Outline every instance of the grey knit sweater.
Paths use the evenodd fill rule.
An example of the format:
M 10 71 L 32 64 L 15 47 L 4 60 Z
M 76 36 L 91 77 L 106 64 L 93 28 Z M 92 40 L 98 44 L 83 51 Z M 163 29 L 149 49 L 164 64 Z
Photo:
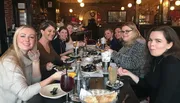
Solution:
M 144 50 L 145 50 L 145 40 L 141 40 L 139 39 L 135 41 L 132 45 L 128 46 L 123 46 L 118 52 L 114 51 L 113 52 L 111 56 L 112 60 L 114 60 L 114 61 L 118 66 L 126 69 L 132 72 L 138 76 L 140 77 L 144 77 L 144 72 L 143 68 L 146 60 L 145 59 L 145 54 L 146 54 Z

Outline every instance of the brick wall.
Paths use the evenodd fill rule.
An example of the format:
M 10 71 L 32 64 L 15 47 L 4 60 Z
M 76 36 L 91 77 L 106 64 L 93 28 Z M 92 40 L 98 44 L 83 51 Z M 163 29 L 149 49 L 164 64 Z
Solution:
M 12 0 L 4 0 L 4 3 L 5 15 L 6 20 L 7 28 L 11 28 L 11 26 L 13 23 L 13 9 Z

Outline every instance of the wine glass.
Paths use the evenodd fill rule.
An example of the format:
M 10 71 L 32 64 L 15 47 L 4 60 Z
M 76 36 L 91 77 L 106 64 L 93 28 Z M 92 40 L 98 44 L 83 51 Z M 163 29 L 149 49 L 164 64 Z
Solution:
M 69 92 L 74 88 L 74 79 L 66 74 L 61 76 L 61 80 L 60 83 L 61 81 L 60 85 L 62 90 L 66 92 Z M 69 103 L 68 98 L 68 93 L 66 95 L 66 101 L 63 103 Z

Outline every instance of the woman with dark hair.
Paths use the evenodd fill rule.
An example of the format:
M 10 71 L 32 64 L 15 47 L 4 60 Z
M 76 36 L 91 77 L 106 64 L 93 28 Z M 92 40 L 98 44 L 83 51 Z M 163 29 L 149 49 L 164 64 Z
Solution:
M 151 53 L 152 58 L 151 67 L 149 71 L 145 76 L 144 78 L 141 78 L 135 75 L 129 71 L 125 69 L 121 68 L 118 69 L 118 74 L 121 76 L 127 76 L 131 77 L 134 82 L 135 82 L 140 89 L 143 94 L 147 94 L 143 96 L 149 96 L 150 98 L 150 103 L 180 103 L 179 94 L 180 96 L 180 41 L 178 36 L 174 30 L 171 27 L 167 26 L 160 26 L 162 27 L 158 27 L 151 29 L 147 37 L 148 41 L 147 45 L 150 55 Z
M 122 31 L 121 26 L 117 26 L 114 31 L 115 31 L 114 38 L 115 36 L 115 40 L 117 43 L 117 51 L 118 51 L 122 48 L 123 44 L 123 42 L 122 35 L 123 35 Z
M 114 62 L 120 67 L 126 68 L 127 69 L 139 76 L 142 77 L 144 77 L 145 72 L 144 69 L 144 65 L 146 61 L 146 54 L 144 52 L 146 46 L 145 45 L 145 40 L 141 35 L 138 30 L 136 26 L 133 22 L 126 22 L 126 23 L 122 25 L 121 31 L 123 35 L 122 36 L 123 42 L 123 46 L 118 52 L 114 50 L 110 49 L 109 50 L 111 53 L 112 51 L 111 57 Z
M 60 29 L 59 29 L 57 34 L 58 34 L 56 38 L 51 42 L 53 47 L 57 54 L 61 55 L 59 56 L 64 56 L 73 52 L 73 49 L 66 51 L 66 42 L 69 41 L 69 34 L 67 28 L 63 26 L 64 27 L 60 27 Z
M 105 30 L 104 35 L 104 36 L 106 39 L 107 44 L 106 49 L 107 49 L 109 45 L 109 49 L 110 47 L 112 50 L 119 51 L 120 47 L 118 46 L 120 46 L 117 40 L 115 39 L 113 34 L 114 34 L 112 29 L 109 28 Z
M 53 39 L 55 35 L 55 29 L 56 27 L 53 21 L 47 20 L 45 20 L 45 21 L 41 23 L 40 28 L 41 37 L 38 42 L 38 45 L 37 45 L 40 52 L 40 68 L 42 76 L 41 80 L 42 79 L 43 80 L 47 78 L 51 75 L 57 71 L 51 68 L 55 65 L 63 65 L 63 60 L 67 59 L 64 57 L 60 57 L 55 51 L 52 46 L 51 42 Z

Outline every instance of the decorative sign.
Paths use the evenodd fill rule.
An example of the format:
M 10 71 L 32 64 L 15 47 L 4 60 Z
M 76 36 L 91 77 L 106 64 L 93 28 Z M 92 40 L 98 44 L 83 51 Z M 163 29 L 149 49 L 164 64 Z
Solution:
M 18 3 L 18 9 L 25 9 L 25 3 Z
M 48 8 L 52 8 L 52 1 L 48 1 Z

